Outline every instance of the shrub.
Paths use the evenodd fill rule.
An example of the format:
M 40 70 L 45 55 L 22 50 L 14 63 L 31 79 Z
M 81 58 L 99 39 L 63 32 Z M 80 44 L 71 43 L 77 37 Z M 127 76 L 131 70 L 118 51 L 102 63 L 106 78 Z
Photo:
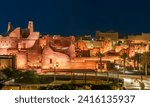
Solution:
M 17 81 L 15 82 L 19 83 L 32 84 L 38 84 L 39 82 L 39 78 L 38 74 L 34 71 L 27 71 L 22 73 L 20 78 L 15 80 Z
M 12 68 L 4 68 L 6 69 L 2 69 L 1 72 L 7 76 L 7 79 L 12 79 L 13 78 L 14 79 L 19 77 L 22 72 L 16 69 Z

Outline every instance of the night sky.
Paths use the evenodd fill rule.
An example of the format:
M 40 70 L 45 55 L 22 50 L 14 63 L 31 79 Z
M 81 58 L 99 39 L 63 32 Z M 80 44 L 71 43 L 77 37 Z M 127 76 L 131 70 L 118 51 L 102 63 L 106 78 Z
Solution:
M 36 31 L 40 31 L 42 35 L 43 34 L 52 34 L 71 35 L 75 35 L 92 34 L 94 35 L 96 30 L 105 31 L 112 30 L 117 31 L 121 34 L 137 34 L 143 32 L 150 32 L 150 1 L 148 0 L 140 0 L 142 1 L 134 0 L 0 0 L 0 32 L 1 34 L 6 32 L 7 28 L 7 24 L 9 21 L 12 22 L 13 26 L 16 27 L 21 26 L 19 27 L 24 28 L 27 26 L 28 20 L 30 20 L 34 21 L 35 29 Z

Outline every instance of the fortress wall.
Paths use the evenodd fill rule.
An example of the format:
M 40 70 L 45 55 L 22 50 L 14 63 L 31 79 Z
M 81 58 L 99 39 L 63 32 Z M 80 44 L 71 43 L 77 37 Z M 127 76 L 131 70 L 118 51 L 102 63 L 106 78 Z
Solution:
M 27 57 L 26 53 L 18 53 L 16 57 L 16 61 L 17 69 L 26 69 L 27 67 Z

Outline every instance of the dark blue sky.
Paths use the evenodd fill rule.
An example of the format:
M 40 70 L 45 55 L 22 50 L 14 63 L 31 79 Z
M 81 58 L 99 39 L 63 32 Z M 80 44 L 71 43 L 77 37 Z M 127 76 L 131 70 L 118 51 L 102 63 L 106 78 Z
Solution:
M 146 1 L 142 0 L 141 1 L 135 0 L 0 0 L 0 32 L 2 33 L 6 32 L 7 28 L 7 23 L 8 21 L 12 22 L 13 26 L 15 27 L 20 26 L 24 29 L 27 25 L 29 19 L 30 20 L 34 21 L 35 29 L 36 31 L 40 31 L 43 34 L 55 34 L 70 35 L 75 34 L 73 35 L 88 34 L 95 34 L 96 29 L 97 30 L 106 31 L 112 29 L 122 34 L 135 34 L 143 32 L 150 32 L 150 4 L 149 0 Z

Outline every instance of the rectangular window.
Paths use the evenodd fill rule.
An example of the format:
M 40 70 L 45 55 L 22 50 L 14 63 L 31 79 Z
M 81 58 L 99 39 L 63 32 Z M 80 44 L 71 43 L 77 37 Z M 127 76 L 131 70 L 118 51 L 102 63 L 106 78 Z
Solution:
M 50 57 L 50 64 L 52 64 L 52 59 Z

